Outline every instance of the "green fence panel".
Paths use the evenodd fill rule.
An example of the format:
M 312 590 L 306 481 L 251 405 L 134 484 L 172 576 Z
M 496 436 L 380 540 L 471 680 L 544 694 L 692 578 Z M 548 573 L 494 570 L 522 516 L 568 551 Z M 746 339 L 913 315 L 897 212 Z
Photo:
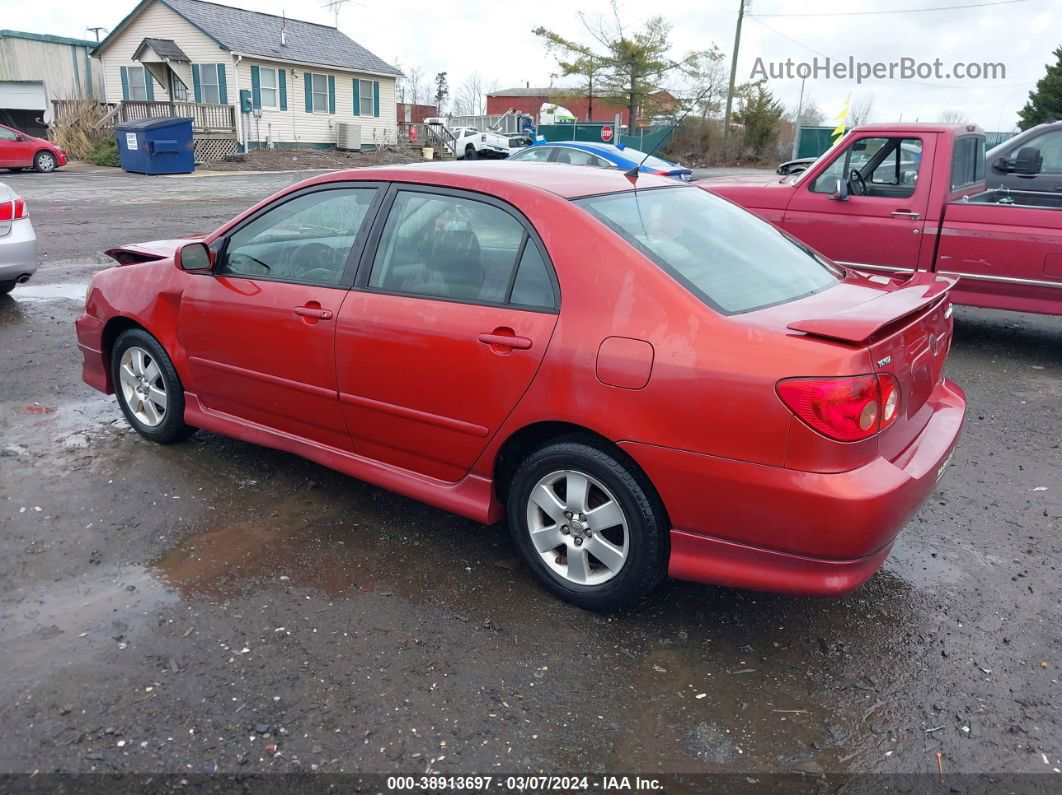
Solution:
M 828 150 L 834 141 L 832 134 L 835 128 L 827 127 L 802 127 L 800 133 L 800 139 L 797 158 L 818 157 Z
M 613 137 L 610 143 L 615 143 L 615 126 L 611 124 L 597 123 L 576 123 L 569 124 L 540 125 L 537 129 L 538 134 L 543 136 L 547 142 L 568 141 L 577 141 L 603 143 L 601 136 L 601 129 L 606 126 L 614 127 Z M 657 146 L 658 150 L 664 148 L 674 129 L 669 125 L 638 129 L 633 135 L 626 135 L 621 131 L 620 140 L 624 145 L 647 152 Z

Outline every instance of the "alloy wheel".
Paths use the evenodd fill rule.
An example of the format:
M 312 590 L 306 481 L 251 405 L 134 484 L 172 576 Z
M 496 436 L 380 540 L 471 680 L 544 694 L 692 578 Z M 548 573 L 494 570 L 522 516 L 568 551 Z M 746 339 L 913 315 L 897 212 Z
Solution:
M 622 569 L 628 558 L 630 543 L 627 518 L 619 502 L 603 483 L 590 475 L 576 470 L 560 470 L 542 477 L 531 490 L 526 509 L 527 526 L 532 544 L 549 569 L 568 582 L 584 586 L 600 585 L 614 578 Z
M 139 422 L 148 427 L 155 427 L 161 424 L 165 418 L 168 401 L 166 387 L 160 367 L 148 351 L 133 345 L 123 352 L 119 365 L 119 377 L 123 398 L 130 411 Z

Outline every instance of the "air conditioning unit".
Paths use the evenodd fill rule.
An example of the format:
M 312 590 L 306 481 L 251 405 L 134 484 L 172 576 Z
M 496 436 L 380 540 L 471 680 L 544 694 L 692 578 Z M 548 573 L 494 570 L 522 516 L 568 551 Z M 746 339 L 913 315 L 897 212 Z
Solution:
M 337 149 L 344 150 L 354 150 L 356 151 L 361 149 L 361 125 L 350 122 L 336 122 L 337 144 L 336 142 Z

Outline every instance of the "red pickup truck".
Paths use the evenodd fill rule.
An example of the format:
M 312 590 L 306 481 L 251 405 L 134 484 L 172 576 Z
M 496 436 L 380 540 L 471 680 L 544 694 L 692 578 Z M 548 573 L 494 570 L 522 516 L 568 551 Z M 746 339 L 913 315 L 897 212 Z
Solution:
M 857 127 L 804 172 L 792 177 L 717 179 L 704 180 L 699 185 L 754 212 L 840 264 L 861 271 L 904 277 L 920 271 L 961 277 L 951 294 L 953 302 L 979 307 L 1062 315 L 1062 194 L 1002 189 L 985 191 L 985 140 L 982 131 L 974 125 L 924 125 L 895 124 Z M 1036 162 L 1018 164 L 1019 168 L 1036 169 Z

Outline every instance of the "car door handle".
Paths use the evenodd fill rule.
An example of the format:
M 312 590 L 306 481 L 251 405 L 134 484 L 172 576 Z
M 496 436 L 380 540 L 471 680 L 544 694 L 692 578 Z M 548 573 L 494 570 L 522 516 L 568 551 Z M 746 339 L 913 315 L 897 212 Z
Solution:
M 294 308 L 295 314 L 300 316 L 314 318 L 322 320 L 331 320 L 334 313 L 330 310 L 312 306 L 299 306 Z
M 530 349 L 532 346 L 532 340 L 528 338 L 512 335 L 493 333 L 482 333 L 477 336 L 478 341 L 484 344 L 493 346 L 506 347 L 514 349 Z
M 901 217 L 908 218 L 911 220 L 917 220 L 921 217 L 919 213 L 907 210 L 895 210 L 890 213 L 894 217 Z

